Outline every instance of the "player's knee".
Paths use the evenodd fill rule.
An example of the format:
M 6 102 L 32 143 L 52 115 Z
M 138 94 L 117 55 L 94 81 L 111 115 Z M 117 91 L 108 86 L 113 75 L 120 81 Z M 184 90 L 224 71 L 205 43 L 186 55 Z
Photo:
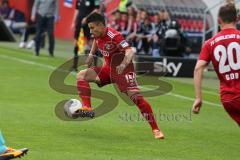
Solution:
M 137 105 L 141 104 L 144 100 L 143 96 L 138 92 L 135 93 L 130 95 L 129 94 L 130 99 Z
M 81 70 L 77 75 L 77 80 L 86 80 L 86 70 Z

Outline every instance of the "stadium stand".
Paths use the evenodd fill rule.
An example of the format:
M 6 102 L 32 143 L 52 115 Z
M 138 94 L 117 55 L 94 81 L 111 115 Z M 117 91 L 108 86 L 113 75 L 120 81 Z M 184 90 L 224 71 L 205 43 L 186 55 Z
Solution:
M 190 0 L 192 1 L 186 0 L 155 0 L 148 2 L 150 1 L 144 0 L 133 0 L 133 2 L 137 7 L 138 8 L 143 8 L 147 10 L 151 13 L 155 13 L 159 11 L 160 10 L 165 10 L 169 12 L 170 14 L 171 19 L 173 19 L 177 20 L 180 24 L 183 30 L 183 31 L 190 32 L 202 32 L 203 24 L 202 20 L 204 11 L 206 7 L 206 5 L 202 2 L 204 1 L 194 0 Z
M 204 23 L 203 22 L 203 18 L 204 12 L 207 7 L 205 3 L 203 1 L 199 0 L 155 0 L 151 1 L 145 0 L 132 0 L 132 3 L 137 7 L 135 8 L 147 10 L 151 15 L 153 15 L 163 10 L 168 12 L 171 20 L 176 20 L 179 24 L 182 32 L 184 32 L 186 36 L 190 43 L 189 46 L 191 46 L 193 54 L 194 53 L 199 53 L 201 47 L 201 43 Z M 208 12 L 207 17 L 206 28 L 208 31 L 209 27 L 209 26 L 213 26 L 213 20 L 210 14 Z

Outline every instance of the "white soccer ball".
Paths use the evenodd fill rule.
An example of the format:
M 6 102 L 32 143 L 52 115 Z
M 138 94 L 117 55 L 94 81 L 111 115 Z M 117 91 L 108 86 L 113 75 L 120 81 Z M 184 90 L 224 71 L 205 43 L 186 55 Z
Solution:
M 71 118 L 78 118 L 77 114 L 76 114 L 79 110 L 80 109 L 82 108 L 82 104 L 79 100 L 75 99 L 71 99 L 65 103 L 64 107 L 64 111 L 67 116 Z

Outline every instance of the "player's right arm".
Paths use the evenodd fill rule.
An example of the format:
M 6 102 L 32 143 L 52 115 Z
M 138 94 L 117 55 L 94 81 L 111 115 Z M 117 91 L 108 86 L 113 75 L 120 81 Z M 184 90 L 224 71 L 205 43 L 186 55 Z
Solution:
M 92 47 L 88 56 L 85 63 L 86 63 L 86 64 L 89 68 L 92 64 L 94 59 L 93 60 L 95 53 L 96 53 L 98 48 L 97 45 L 95 38 L 93 41 Z
M 204 70 L 207 66 L 211 59 L 210 54 L 211 51 L 210 51 L 208 42 L 206 42 L 203 46 L 198 60 L 194 70 L 194 80 L 195 96 L 195 100 L 192 107 L 192 112 L 196 114 L 198 114 L 200 110 L 202 103 L 202 96 L 201 89 L 203 73 Z
M 136 49 L 132 47 L 130 47 L 125 50 L 125 55 L 123 60 L 120 65 L 116 67 L 116 70 L 118 74 L 122 74 L 125 68 L 131 63 L 136 52 Z
M 209 63 L 203 60 L 198 60 L 194 70 L 194 81 L 195 93 L 195 97 L 196 95 L 194 103 L 192 107 L 192 111 L 193 113 L 198 114 L 200 110 L 202 103 L 202 96 L 201 89 L 203 73 L 204 70 L 207 66 L 208 64 Z

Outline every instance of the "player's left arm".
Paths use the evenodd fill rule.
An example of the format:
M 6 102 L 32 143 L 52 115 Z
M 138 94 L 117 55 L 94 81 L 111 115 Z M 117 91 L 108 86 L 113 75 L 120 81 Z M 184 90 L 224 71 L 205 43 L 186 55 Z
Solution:
M 203 72 L 206 67 L 207 67 L 208 63 L 207 61 L 203 60 L 198 60 L 194 70 L 194 81 L 195 93 L 196 97 L 194 103 L 192 107 L 192 112 L 196 114 L 198 114 L 200 110 L 202 103 L 202 95 L 201 90 L 202 82 Z
M 122 74 L 124 70 L 128 65 L 130 63 L 131 63 L 135 54 L 136 50 L 134 47 L 128 47 L 125 51 L 125 55 L 123 60 L 120 65 L 116 67 L 116 69 L 118 74 Z

